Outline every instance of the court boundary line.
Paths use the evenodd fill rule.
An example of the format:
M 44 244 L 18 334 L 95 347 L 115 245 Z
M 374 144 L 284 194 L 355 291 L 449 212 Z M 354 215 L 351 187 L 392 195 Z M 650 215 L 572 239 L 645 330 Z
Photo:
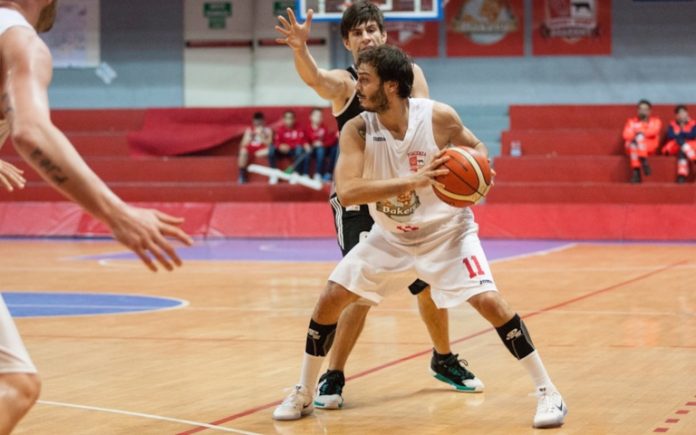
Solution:
M 120 252 L 82 256 L 66 257 L 62 258 L 67 261 L 95 261 L 99 266 L 103 267 L 116 269 L 121 268 L 135 268 L 133 263 L 139 264 L 139 260 L 137 256 L 129 251 L 125 250 Z M 232 258 L 198 259 L 186 259 L 185 262 L 211 263 L 234 261 L 232 262 L 243 263 L 248 262 L 255 263 L 260 261 L 264 263 L 285 263 L 289 262 L 308 263 L 337 263 L 342 259 L 339 257 L 334 260 L 308 260 L 286 259 L 277 259 L 265 260 L 244 258 L 238 259 Z M 577 241 L 555 240 L 541 240 L 550 243 L 560 243 L 555 247 L 517 254 L 512 255 L 490 260 L 489 264 L 500 261 L 514 260 L 520 258 L 530 257 L 538 255 L 545 255 L 573 247 L 581 243 Z M 499 239 L 488 239 L 496 242 Z M 519 242 L 531 241 L 526 239 Z
M 38 400 L 37 403 L 44 405 L 82 410 L 87 411 L 91 411 L 136 417 L 160 421 L 164 421 L 172 423 L 193 425 L 202 428 L 223 432 L 234 433 L 244 435 L 262 435 L 258 433 L 240 430 L 232 428 L 189 420 L 175 418 L 144 413 L 121 410 L 117 409 L 100 407 L 87 405 L 82 405 L 62 402 L 43 400 Z
M 523 319 L 534 317 L 561 307 L 569 305 L 579 301 L 587 299 L 597 295 L 609 292 L 630 284 L 643 280 L 689 262 L 689 260 L 681 260 L 681 261 L 658 268 L 624 281 L 587 293 L 578 296 L 559 303 L 536 310 L 522 316 Z M 412 354 L 380 365 L 355 374 L 346 378 L 346 381 L 357 379 L 382 370 L 411 360 L 431 353 L 433 349 L 429 349 Z M 275 401 L 266 403 L 208 423 L 213 426 L 217 426 L 244 417 L 280 404 L 282 400 Z M 450 344 L 457 344 L 496 330 L 492 327 L 489 327 L 450 342 Z M 204 431 L 206 428 L 193 428 L 186 431 L 176 433 L 176 435 L 190 435 Z

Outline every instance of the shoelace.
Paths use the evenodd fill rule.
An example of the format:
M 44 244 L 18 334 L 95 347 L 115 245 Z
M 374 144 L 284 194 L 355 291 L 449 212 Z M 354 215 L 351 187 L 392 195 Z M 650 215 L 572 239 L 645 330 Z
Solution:
M 540 399 L 537 408 L 542 410 L 545 412 L 550 412 L 556 410 L 557 408 L 552 397 L 553 393 L 552 393 L 545 390 L 541 391 L 537 391 L 536 396 Z
M 303 394 L 298 386 L 288 388 L 284 389 L 284 392 L 288 394 L 286 398 L 284 399 L 282 403 L 283 405 L 296 403 L 297 396 L 301 394 Z M 304 404 L 304 400 L 303 403 L 301 404 Z
M 468 361 L 464 359 L 460 359 L 458 354 L 454 354 L 444 362 L 450 372 L 465 379 L 473 379 L 474 377 L 470 371 L 465 368 L 469 366 Z

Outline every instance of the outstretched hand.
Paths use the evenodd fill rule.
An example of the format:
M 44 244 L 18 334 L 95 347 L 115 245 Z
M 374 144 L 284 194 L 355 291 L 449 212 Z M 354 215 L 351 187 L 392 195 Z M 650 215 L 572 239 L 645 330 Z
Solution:
M 295 50 L 304 47 L 309 36 L 313 14 L 313 10 L 309 9 L 307 13 L 307 19 L 303 24 L 299 24 L 292 9 L 288 8 L 287 10 L 289 21 L 282 16 L 278 16 L 278 19 L 282 26 L 276 25 L 274 29 L 283 36 L 278 38 L 275 41 L 280 44 L 284 44 Z
M 144 209 L 126 205 L 122 211 L 110 220 L 109 225 L 115 237 L 118 241 L 138 255 L 145 265 L 154 272 L 158 269 L 152 257 L 167 270 L 171 271 L 176 266 L 181 266 L 182 262 L 178 255 L 165 236 L 171 237 L 188 246 L 192 245 L 193 241 L 180 227 L 184 220 L 153 209 Z
M 0 159 L 0 185 L 10 192 L 14 191 L 15 188 L 23 189 L 26 183 L 26 179 L 23 176 L 23 171 L 11 164 Z

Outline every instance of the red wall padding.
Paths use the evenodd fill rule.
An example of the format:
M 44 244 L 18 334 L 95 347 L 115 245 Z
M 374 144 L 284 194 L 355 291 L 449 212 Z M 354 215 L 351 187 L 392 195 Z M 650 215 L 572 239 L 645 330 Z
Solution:
M 536 238 L 574 240 L 696 240 L 696 228 L 693 218 L 696 214 L 696 205 L 576 204 L 489 204 L 474 208 L 481 227 L 481 237 L 516 239 Z M 334 230 L 332 216 L 329 204 L 321 202 L 299 203 L 164 203 L 140 204 L 147 207 L 156 207 L 168 213 L 186 218 L 183 229 L 194 236 L 215 238 L 224 237 L 334 237 Z M 107 229 L 76 206 L 65 202 L 41 203 L 0 203 L 0 236 L 75 236 L 108 235 Z
M 635 116 L 636 112 L 636 105 L 511 105 L 509 110 L 510 120 L 510 130 L 581 129 L 614 129 L 620 133 L 627 118 Z M 674 115 L 673 110 L 675 105 L 667 105 L 661 104 L 653 106 L 653 115 L 660 117 L 666 126 Z
M 268 107 L 212 108 L 174 108 L 148 109 L 145 115 L 142 129 L 128 133 L 128 145 L 134 155 L 174 156 L 204 151 L 231 141 L 239 141 L 247 127 L 251 125 L 253 113 L 259 111 L 264 113 L 267 125 L 274 128 L 280 125 L 285 111 L 291 109 L 295 112 L 297 124 L 303 128 L 309 123 L 308 117 L 313 107 Z M 326 137 L 335 136 L 336 128 L 330 109 L 324 108 L 324 122 L 329 132 Z

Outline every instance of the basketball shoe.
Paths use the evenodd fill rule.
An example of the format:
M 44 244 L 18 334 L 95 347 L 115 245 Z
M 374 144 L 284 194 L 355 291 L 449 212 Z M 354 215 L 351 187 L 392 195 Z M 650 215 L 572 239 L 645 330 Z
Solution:
M 457 354 L 451 354 L 446 358 L 441 360 L 437 358 L 433 349 L 433 355 L 431 361 L 431 372 L 435 378 L 451 386 L 459 391 L 466 392 L 482 392 L 484 389 L 484 383 L 465 367 L 469 365 L 464 359 L 460 360 Z
M 538 428 L 544 428 L 561 426 L 564 422 L 564 419 L 568 412 L 567 407 L 558 391 L 553 390 L 549 390 L 545 387 L 542 387 L 537 390 L 538 403 L 536 413 L 534 418 L 533 427 Z
M 336 370 L 329 370 L 320 377 L 314 401 L 314 406 L 321 409 L 338 409 L 342 408 L 344 401 L 342 395 L 342 391 L 345 384 L 345 378 L 343 372 Z
M 283 401 L 273 412 L 273 419 L 278 420 L 297 420 L 312 413 L 313 409 L 311 393 L 302 385 L 295 385 L 290 393 Z

